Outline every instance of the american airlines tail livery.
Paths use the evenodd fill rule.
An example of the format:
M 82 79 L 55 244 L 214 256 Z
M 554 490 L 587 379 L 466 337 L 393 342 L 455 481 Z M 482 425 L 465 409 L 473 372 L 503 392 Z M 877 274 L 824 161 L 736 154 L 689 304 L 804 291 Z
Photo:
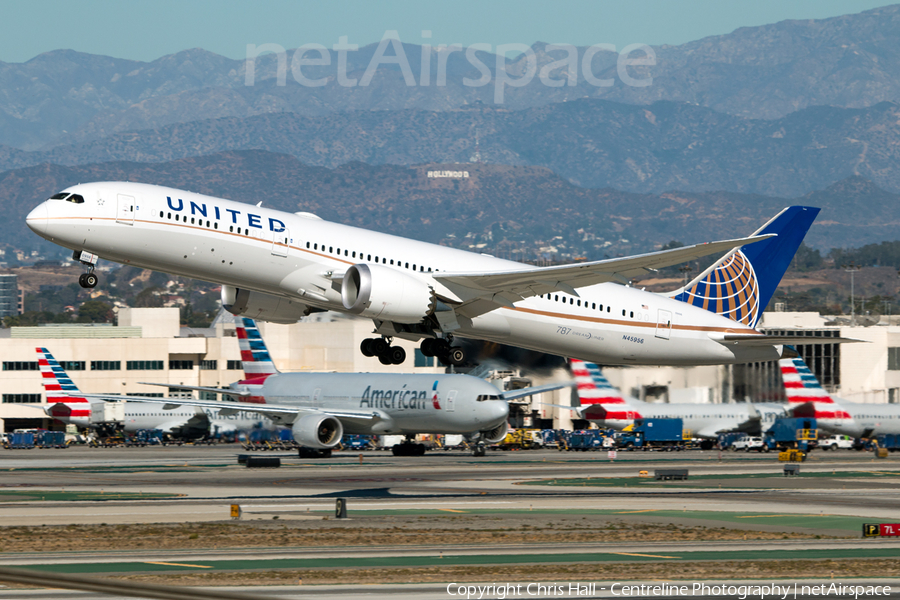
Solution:
M 791 412 L 795 417 L 814 417 L 818 427 L 832 433 L 868 438 L 880 434 L 900 434 L 900 406 L 893 404 L 866 404 L 856 403 L 836 398 L 823 389 L 815 376 L 802 359 L 798 357 L 779 361 L 786 394 Z
M 683 420 L 683 426 L 696 437 L 714 439 L 721 433 L 736 431 L 760 432 L 768 429 L 776 418 L 787 416 L 788 407 L 782 404 L 768 403 L 693 404 L 669 403 L 649 403 L 623 397 L 620 392 L 609 383 L 597 365 L 574 360 L 571 366 L 581 406 L 574 408 L 580 417 L 595 422 L 600 426 L 621 429 L 633 424 L 635 419 L 648 418 L 679 418 Z
M 462 347 L 451 345 L 455 337 L 480 339 L 608 364 L 695 365 L 775 360 L 793 339 L 768 337 L 754 328 L 819 209 L 801 206 L 787 207 L 748 238 L 707 243 L 628 257 L 542 268 L 330 222 L 308 213 L 289 213 L 169 188 L 124 182 L 78 184 L 49 198 L 27 216 L 27 225 L 37 234 L 72 251 L 87 269 L 79 281 L 87 288 L 98 284 L 94 268 L 99 258 L 222 284 L 222 304 L 233 314 L 276 322 L 293 322 L 313 311 L 334 310 L 372 319 L 377 337 L 363 340 L 360 351 L 387 364 L 405 361 L 404 349 L 390 344 L 394 337 L 421 342 L 422 353 L 458 365 L 466 360 Z M 720 252 L 725 255 L 685 287 L 667 295 L 638 290 L 620 283 L 651 271 Z
M 272 426 L 271 422 L 258 413 L 247 411 L 221 413 L 215 408 L 187 407 L 167 410 L 154 404 L 143 402 L 145 398 L 118 396 L 120 400 L 128 400 L 124 406 L 124 432 L 134 432 L 141 429 L 159 429 L 180 438 L 194 439 L 204 437 L 210 434 L 250 430 L 255 428 Z M 39 367 L 48 405 L 45 411 L 48 416 L 83 428 L 92 426 L 90 394 L 82 394 L 59 363 L 46 348 L 37 347 Z

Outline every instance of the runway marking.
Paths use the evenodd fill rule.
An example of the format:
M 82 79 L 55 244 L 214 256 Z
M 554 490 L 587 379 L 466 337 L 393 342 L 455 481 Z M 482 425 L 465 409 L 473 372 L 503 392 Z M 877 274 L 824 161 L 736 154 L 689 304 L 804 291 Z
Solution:
M 645 510 L 623 511 L 617 512 L 614 514 L 628 514 L 637 513 L 656 512 L 660 510 L 661 509 L 643 509 Z
M 675 556 L 652 555 L 648 554 L 628 553 L 620 552 L 613 552 L 609 554 L 629 556 L 644 557 L 658 558 L 673 559 L 680 559 L 683 557 Z
M 761 515 L 737 516 L 736 518 L 744 519 L 751 518 L 763 518 L 786 517 L 796 517 L 801 516 L 810 517 L 833 516 L 829 514 L 802 514 L 798 513 L 796 514 L 783 514 Z
M 266 509 L 289 510 L 297 508 L 312 508 L 332 510 L 334 506 L 333 504 L 321 505 L 310 504 L 278 505 L 273 504 L 271 505 L 241 505 L 243 509 Z M 367 510 L 372 507 L 394 506 L 412 509 L 422 506 L 439 506 L 448 504 L 448 502 L 416 503 L 370 503 L 351 506 L 355 510 Z M 506 501 L 486 501 L 488 502 L 468 503 L 451 503 L 458 506 L 475 507 L 491 504 L 513 504 L 512 502 Z
M 190 567 L 197 568 L 208 568 L 206 569 L 214 568 L 213 566 L 203 565 L 199 565 L 179 563 L 163 562 L 159 562 L 145 561 L 145 564 L 172 566 Z
M 468 511 L 457 510 L 453 509 L 441 508 L 442 509 L 437 509 L 437 510 L 449 512 L 460 513 L 467 513 Z

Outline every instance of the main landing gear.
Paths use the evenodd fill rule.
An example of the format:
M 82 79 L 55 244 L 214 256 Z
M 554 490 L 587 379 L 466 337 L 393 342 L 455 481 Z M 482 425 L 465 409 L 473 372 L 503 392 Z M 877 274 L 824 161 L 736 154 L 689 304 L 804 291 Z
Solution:
M 360 349 L 363 355 L 369 357 L 377 357 L 381 363 L 386 365 L 401 364 L 406 360 L 406 351 L 400 347 L 391 345 L 391 338 L 381 338 L 368 338 L 363 340 L 360 345 Z M 464 350 L 460 347 L 450 345 L 451 341 L 447 339 L 435 338 L 426 338 L 421 342 L 421 353 L 428 357 L 437 357 L 444 365 L 462 366 L 467 358 Z
M 425 445 L 420 443 L 416 443 L 408 436 L 401 444 L 397 444 L 392 447 L 392 454 L 395 456 L 424 456 L 426 449 Z
M 446 339 L 436 338 L 427 338 L 422 341 L 420 348 L 423 355 L 430 357 L 436 357 L 443 363 L 448 365 L 459 366 L 465 363 L 466 359 L 465 351 L 460 347 L 450 345 L 451 342 Z
M 88 272 L 80 275 L 78 280 L 79 284 L 82 288 L 94 288 L 98 283 L 98 277 L 92 272 Z
M 360 348 L 363 355 L 369 357 L 377 356 L 380 362 L 385 365 L 398 364 L 402 364 L 406 358 L 406 352 L 402 347 L 396 346 L 392 346 L 389 338 L 367 338 L 362 341 Z

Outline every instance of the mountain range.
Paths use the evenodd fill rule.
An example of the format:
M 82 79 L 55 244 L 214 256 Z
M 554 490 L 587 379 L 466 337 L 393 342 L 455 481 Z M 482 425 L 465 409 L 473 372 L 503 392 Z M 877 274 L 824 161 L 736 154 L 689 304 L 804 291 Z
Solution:
M 588 98 L 643 105 L 665 100 L 699 105 L 722 113 L 753 119 L 776 119 L 806 107 L 824 105 L 858 109 L 900 98 L 900 6 L 889 6 L 854 14 L 819 20 L 787 21 L 739 30 L 679 45 L 652 47 L 655 64 L 626 67 L 626 76 L 653 81 L 647 86 L 626 85 L 619 71 L 618 54 L 607 49 L 572 48 L 576 55 L 572 74 L 561 65 L 540 77 L 540 70 L 569 55 L 542 42 L 532 43 L 530 51 L 509 59 L 492 53 L 498 49 L 468 53 L 460 48 L 428 49 L 416 44 L 392 44 L 383 53 L 388 60 L 399 51 L 410 65 L 408 79 L 395 64 L 381 64 L 368 85 L 345 86 L 338 83 L 337 53 L 329 48 L 330 64 L 294 66 L 295 49 L 286 49 L 284 55 L 263 54 L 254 60 L 250 78 L 246 60 L 233 60 L 196 48 L 144 62 L 60 50 L 42 54 L 24 63 L 0 63 L 0 145 L 29 150 L 84 143 L 122 132 L 154 129 L 181 122 L 227 117 L 237 119 L 285 111 L 307 116 L 362 110 L 403 110 L 446 111 L 482 103 L 494 106 L 498 71 L 513 79 L 522 75 L 533 60 L 535 77 L 524 87 L 505 87 L 501 108 L 517 110 Z M 347 78 L 361 82 L 380 45 L 370 44 L 346 54 Z M 297 73 L 309 79 L 324 79 L 321 87 L 298 84 Z M 609 86 L 588 82 L 587 75 L 612 82 Z M 584 66 L 585 52 L 593 53 L 588 74 Z M 279 60 L 283 60 L 283 84 L 279 86 Z M 639 58 L 646 54 L 638 50 L 628 57 Z M 483 85 L 468 83 L 484 76 Z

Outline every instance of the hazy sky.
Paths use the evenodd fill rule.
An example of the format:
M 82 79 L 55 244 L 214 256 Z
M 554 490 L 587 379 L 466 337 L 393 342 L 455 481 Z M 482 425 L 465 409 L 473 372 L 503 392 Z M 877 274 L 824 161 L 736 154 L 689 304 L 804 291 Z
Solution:
M 380 40 L 387 30 L 397 30 L 402 41 L 423 44 L 422 30 L 432 31 L 431 44 L 476 43 L 498 44 L 543 42 L 585 45 L 610 42 L 620 49 L 632 43 L 679 44 L 707 36 L 727 33 L 744 26 L 754 26 L 790 19 L 819 19 L 871 9 L 891 2 L 864 0 L 642 0 L 638 1 L 576 0 L 383 0 L 309 1 L 293 0 L 73 0 L 0 0 L 0 62 L 23 62 L 52 49 L 66 49 L 146 61 L 196 46 L 234 59 L 245 58 L 247 44 L 275 43 L 291 49 L 310 42 L 332 47 L 342 35 L 360 46 Z

